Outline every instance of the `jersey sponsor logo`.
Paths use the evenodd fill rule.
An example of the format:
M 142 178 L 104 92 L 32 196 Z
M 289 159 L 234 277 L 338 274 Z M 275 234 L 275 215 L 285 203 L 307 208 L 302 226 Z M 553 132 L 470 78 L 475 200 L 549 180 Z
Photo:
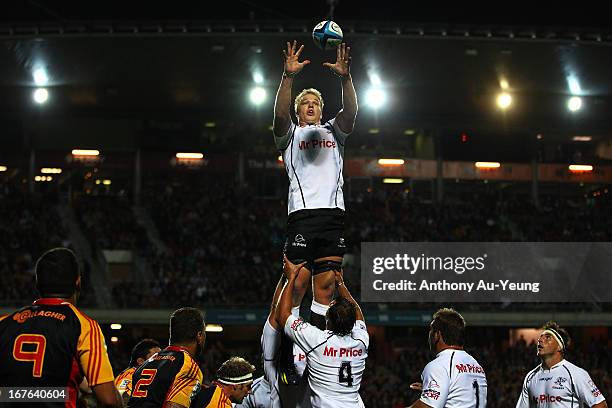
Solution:
M 324 350 L 323 356 L 330 357 L 358 357 L 363 355 L 363 349 L 359 348 L 343 348 L 337 349 L 333 347 L 326 346 Z
M 538 396 L 533 396 L 532 399 L 534 403 L 539 404 L 547 404 L 551 403 L 562 402 L 562 397 L 560 396 L 551 395 L 545 394 L 541 394 Z
M 294 361 L 306 361 L 306 355 L 301 353 L 297 354 L 294 354 Z
M 302 318 L 297 318 L 299 319 L 294 320 L 290 327 L 291 327 L 292 330 L 297 331 L 302 327 L 303 327 L 305 323 L 304 322 Z
M 440 396 L 440 392 L 434 390 L 428 389 L 422 391 L 422 396 L 425 398 L 433 399 L 434 400 L 438 400 Z
M 315 139 L 307 141 L 300 141 L 299 146 L 300 150 L 308 149 L 327 148 L 336 148 L 336 143 L 334 140 L 320 139 Z
M 294 241 L 292 244 L 292 246 L 301 247 L 307 247 L 306 240 L 301 234 L 297 234 L 294 239 Z
M 564 383 L 567 382 L 567 378 L 561 377 L 557 377 L 554 382 L 555 385 L 552 386 L 553 389 L 564 389 Z
M 460 363 L 462 364 L 456 364 L 456 369 L 457 369 L 459 373 L 479 373 L 484 374 L 484 369 L 478 365 L 466 364 Z
M 548 381 L 552 379 L 552 377 L 542 377 L 541 379 L 540 377 L 538 381 Z
M 190 398 L 190 402 L 191 400 L 192 402 L 201 389 L 201 385 L 199 381 L 196 381 L 196 383 L 194 386 L 189 398 Z
M 38 311 L 33 311 L 28 309 L 17 313 L 13 316 L 13 320 L 20 324 L 23 323 L 29 319 L 35 317 L 45 317 L 54 318 L 61 321 L 65 321 L 66 315 L 56 312 L 42 310 Z
M 591 388 L 590 392 L 592 393 L 593 397 L 597 397 L 603 394 L 601 392 L 592 380 L 591 379 L 588 383 L 589 387 Z
M 428 388 L 439 388 L 439 384 L 434 380 L 433 379 L 431 380 L 430 381 L 428 385 Z
M 174 362 L 176 359 L 176 357 L 172 355 L 160 355 L 156 354 L 151 357 L 150 357 L 148 361 L 171 360 L 170 361 Z

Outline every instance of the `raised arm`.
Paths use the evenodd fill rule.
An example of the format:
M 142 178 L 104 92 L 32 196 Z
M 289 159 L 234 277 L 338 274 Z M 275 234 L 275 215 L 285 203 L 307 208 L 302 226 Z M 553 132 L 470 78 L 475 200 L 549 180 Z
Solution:
M 364 316 L 360 307 L 358 303 L 354 299 L 350 293 L 344 282 L 343 277 L 343 270 L 334 270 L 336 286 L 339 295 L 345 298 L 355 305 L 356 309 L 356 320 L 360 320 L 365 321 Z
M 278 326 L 276 322 L 276 310 L 279 298 L 283 288 L 286 279 L 284 273 L 283 273 L 280 278 L 275 289 L 275 290 L 270 308 L 268 319 L 269 322 L 273 328 L 277 329 Z
M 281 295 L 277 308 L 277 322 L 280 327 L 284 327 L 287 320 L 291 314 L 291 310 L 293 302 L 293 290 L 295 285 L 295 281 L 300 271 L 306 262 L 304 262 L 298 265 L 292 264 L 285 256 L 284 267 L 284 273 L 287 280 Z
M 279 138 L 285 136 L 290 128 L 291 120 L 290 110 L 291 102 L 291 92 L 294 76 L 298 74 L 310 61 L 306 60 L 299 62 L 299 57 L 305 45 L 301 45 L 297 50 L 297 43 L 294 39 L 293 43 L 287 42 L 287 50 L 283 50 L 284 58 L 284 71 L 276 97 L 275 101 L 273 125 L 273 130 L 275 137 Z
M 326 62 L 323 65 L 329 68 L 335 74 L 341 78 L 342 90 L 342 108 L 336 117 L 336 122 L 342 131 L 347 134 L 353 131 L 355 121 L 358 109 L 357 98 L 350 73 L 350 48 L 343 43 L 337 47 L 337 61 L 333 64 Z

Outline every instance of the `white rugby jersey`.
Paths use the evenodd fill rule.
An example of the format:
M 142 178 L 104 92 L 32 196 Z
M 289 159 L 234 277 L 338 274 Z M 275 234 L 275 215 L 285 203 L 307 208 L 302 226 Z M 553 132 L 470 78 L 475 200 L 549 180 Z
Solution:
M 369 336 L 367 332 L 365 322 L 360 320 L 356 321 L 351 334 L 342 337 L 335 335 L 328 330 L 323 331 L 292 315 L 287 320 L 284 329 L 287 336 L 305 352 L 307 361 L 308 377 L 311 393 L 311 403 L 313 408 L 337 408 L 362 407 L 363 405 L 358 393 L 368 353 L 369 341 Z
M 472 356 L 463 350 L 445 349 L 437 354 L 436 358 L 427 364 L 422 373 L 422 391 L 420 399 L 423 403 L 435 408 L 477 408 L 486 407 L 487 397 L 487 383 L 484 370 Z
M 290 181 L 288 197 L 288 213 L 304 209 L 336 208 L 345 209 L 343 194 L 343 168 L 344 144 L 348 135 L 338 127 L 335 118 L 321 125 L 310 125 L 301 127 L 292 122 L 287 135 L 280 137 L 275 137 L 276 146 L 282 153 L 284 164 Z
M 270 385 L 267 380 L 263 377 L 258 377 L 253 381 L 251 393 L 244 398 L 242 403 L 238 404 L 233 404 L 234 408 L 271 408 L 270 391 Z
M 268 320 L 266 319 L 261 339 L 262 350 L 264 361 L 264 372 L 270 388 L 268 397 L 270 401 L 269 407 L 276 408 L 310 408 L 310 395 L 307 378 L 302 378 L 300 384 L 293 386 L 286 386 L 280 383 L 278 377 L 278 359 L 280 356 L 280 351 L 281 333 L 272 327 Z M 306 354 L 294 341 L 293 348 L 294 362 L 298 374 L 303 377 L 306 367 Z
M 544 369 L 541 364 L 529 372 L 525 378 L 521 394 L 516 406 L 518 408 L 538 407 L 543 408 L 553 407 L 557 408 L 580 408 L 585 404 L 589 407 L 606 400 L 585 370 L 565 360 L 562 360 L 549 369 Z

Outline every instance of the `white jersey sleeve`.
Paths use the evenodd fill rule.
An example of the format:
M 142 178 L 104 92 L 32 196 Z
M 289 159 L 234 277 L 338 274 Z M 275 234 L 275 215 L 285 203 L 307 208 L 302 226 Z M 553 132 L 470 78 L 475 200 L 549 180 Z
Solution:
M 422 373 L 422 389 L 420 401 L 434 408 L 441 408 L 445 406 L 450 386 L 449 375 L 448 371 L 434 360 L 427 364 Z
M 345 133 L 339 126 L 337 123 L 336 118 L 334 118 L 329 121 L 328 121 L 332 126 L 334 130 L 333 134 L 335 138 L 340 144 L 342 146 L 344 146 L 345 142 L 349 135 L 349 133 Z
M 281 135 L 281 136 L 274 135 L 274 139 L 277 149 L 282 151 L 286 149 L 296 126 L 292 119 L 288 130 L 288 131 L 285 135 Z
M 286 335 L 304 351 L 308 352 L 320 343 L 324 337 L 324 332 L 304 321 L 301 317 L 297 317 L 290 315 L 285 324 L 284 329 Z
M 519 397 L 519 399 L 516 405 L 516 408 L 529 408 L 529 396 L 528 381 L 532 374 L 530 372 L 525 378 L 523 382 L 521 393 Z
M 574 370 L 574 387 L 580 401 L 590 407 L 601 402 L 606 401 L 602 393 L 595 384 L 588 373 L 583 369 Z
M 369 348 L 369 334 L 368 334 L 365 322 L 362 320 L 357 320 L 354 325 L 353 328 L 352 332 L 352 336 L 355 340 L 359 340 L 363 342 L 366 348 Z

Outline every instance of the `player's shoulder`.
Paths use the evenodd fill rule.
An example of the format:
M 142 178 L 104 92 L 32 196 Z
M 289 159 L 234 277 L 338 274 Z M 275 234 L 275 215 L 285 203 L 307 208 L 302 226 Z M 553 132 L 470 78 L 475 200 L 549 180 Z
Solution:
M 286 325 L 290 330 L 297 332 L 316 329 L 320 331 L 319 329 L 311 325 L 307 322 L 301 317 L 298 317 L 291 315 L 287 318 Z
M 542 366 L 543 365 L 539 364 L 538 365 L 530 370 L 525 376 L 525 383 L 530 383 L 532 379 L 538 375 L 541 371 Z
M 589 376 L 588 372 L 584 369 L 566 360 L 563 360 L 559 365 L 566 368 L 572 375 L 581 376 Z

